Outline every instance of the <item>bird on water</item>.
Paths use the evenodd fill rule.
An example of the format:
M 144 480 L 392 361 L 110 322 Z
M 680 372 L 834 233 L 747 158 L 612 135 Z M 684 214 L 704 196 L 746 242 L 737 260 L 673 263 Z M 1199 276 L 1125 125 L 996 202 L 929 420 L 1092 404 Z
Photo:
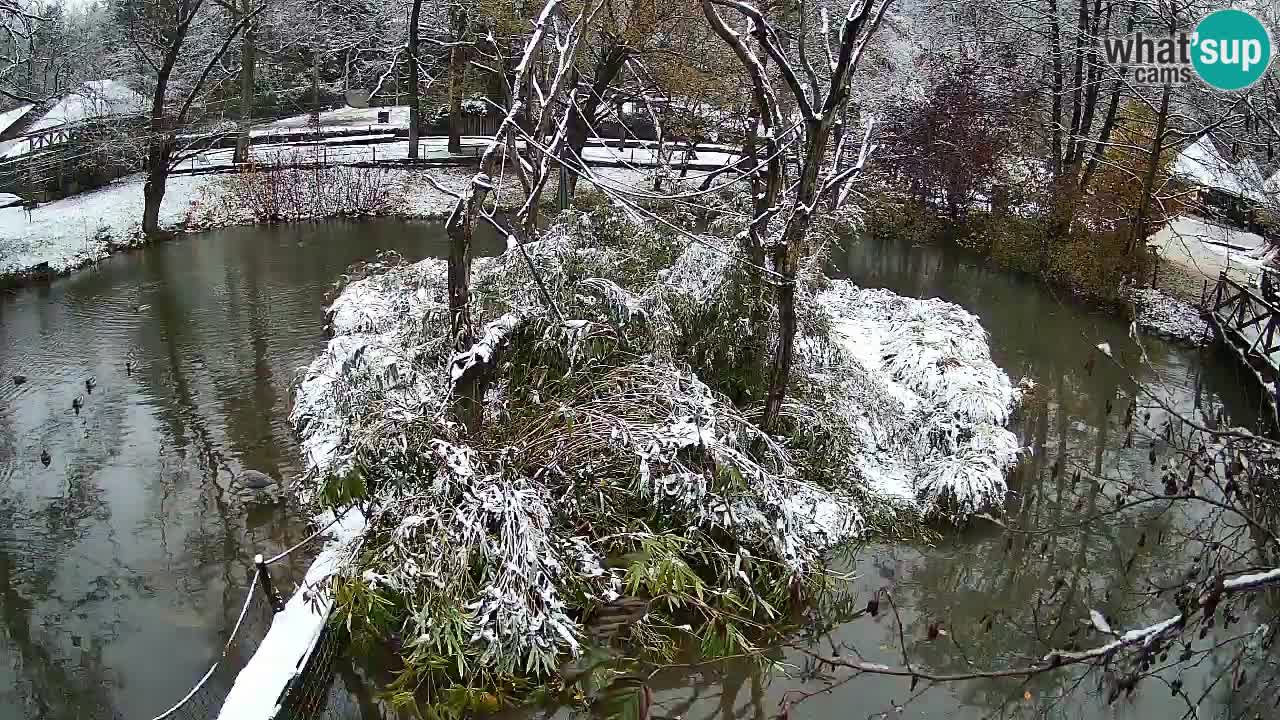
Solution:
M 73 398 L 72 407 L 76 415 L 80 415 L 80 411 L 83 406 L 83 403 L 80 397 Z
M 12 380 L 15 386 L 20 386 L 26 383 L 28 378 L 23 375 L 12 375 Z
M 47 450 L 48 449 L 42 449 L 40 459 L 43 465 L 47 468 L 51 463 L 51 456 Z
M 233 473 L 233 485 L 237 496 L 244 502 L 263 505 L 273 505 L 280 502 L 279 487 L 271 476 L 257 470 L 245 470 L 238 474 Z
M 91 394 L 93 390 L 96 385 L 96 381 L 94 377 L 90 377 L 85 380 L 86 391 Z

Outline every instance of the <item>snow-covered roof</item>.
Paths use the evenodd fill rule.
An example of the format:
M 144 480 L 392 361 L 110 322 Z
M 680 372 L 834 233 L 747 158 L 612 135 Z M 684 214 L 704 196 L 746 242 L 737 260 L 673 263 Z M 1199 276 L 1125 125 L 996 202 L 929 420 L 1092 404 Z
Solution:
M 2 133 L 29 112 L 35 106 L 31 104 L 24 104 L 8 110 L 0 112 L 0 133 Z
M 65 95 L 51 108 L 26 130 L 26 135 L 87 121 L 143 113 L 146 107 L 146 100 L 143 95 L 117 80 L 104 79 L 83 82 L 79 88 Z M 21 140 L 5 152 L 3 157 L 12 158 L 31 152 L 31 140 Z M 65 142 L 69 136 L 67 132 L 57 132 L 50 143 Z
M 1254 161 L 1247 159 L 1239 163 L 1233 163 L 1224 158 L 1206 134 L 1199 138 L 1179 154 L 1174 163 L 1173 174 L 1193 183 L 1241 197 L 1262 202 L 1263 175 Z
M 103 79 L 84 82 L 78 89 L 65 95 L 57 104 L 31 126 L 32 131 L 93 119 L 140 113 L 145 110 L 145 97 L 118 80 Z
M 1263 188 L 1264 192 L 1270 196 L 1280 196 L 1280 170 L 1277 170 L 1277 172 L 1269 177 L 1264 184 Z

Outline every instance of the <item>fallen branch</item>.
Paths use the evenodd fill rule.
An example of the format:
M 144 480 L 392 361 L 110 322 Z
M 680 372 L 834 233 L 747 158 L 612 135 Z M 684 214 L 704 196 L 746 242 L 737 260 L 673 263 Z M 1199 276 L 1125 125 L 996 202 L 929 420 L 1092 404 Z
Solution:
M 1140 645 L 1146 647 L 1165 635 L 1181 631 L 1186 625 L 1189 618 L 1180 613 L 1157 623 L 1122 633 L 1112 642 L 1086 650 L 1073 652 L 1057 650 L 1048 653 L 1037 664 L 998 670 L 978 670 L 962 673 L 941 674 L 919 669 L 909 663 L 903 666 L 896 666 L 824 656 L 793 644 L 793 648 L 824 664 L 851 669 L 858 673 L 904 677 L 936 683 L 1011 677 L 1030 677 L 1068 666 L 1110 660 L 1121 650 Z M 1196 601 L 1195 609 L 1211 615 L 1225 596 L 1268 589 L 1280 584 L 1280 567 L 1263 572 L 1240 576 L 1227 580 L 1218 575 Z M 815 693 L 791 691 L 783 697 L 783 705 L 791 704 L 786 697 L 792 693 L 799 694 L 801 701 Z

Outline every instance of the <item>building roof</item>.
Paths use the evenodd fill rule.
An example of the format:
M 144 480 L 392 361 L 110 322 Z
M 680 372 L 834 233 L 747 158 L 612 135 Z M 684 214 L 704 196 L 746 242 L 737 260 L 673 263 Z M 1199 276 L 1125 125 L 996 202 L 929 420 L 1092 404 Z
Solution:
M 36 106 L 32 104 L 24 104 L 4 111 L 0 111 L 0 136 L 11 126 L 21 119 Z
M 1174 163 L 1173 174 L 1191 183 L 1254 201 L 1263 201 L 1264 176 L 1254 161 L 1249 159 L 1236 163 L 1226 160 L 1208 135 L 1202 135 L 1179 154 Z
M 116 117 L 141 114 L 145 111 L 146 101 L 143 95 L 117 80 L 102 79 L 83 82 L 77 89 L 64 95 L 39 117 L 22 130 L 22 135 L 45 134 L 55 129 L 80 123 Z M 3 153 L 3 157 L 9 158 L 18 157 L 31 151 L 31 140 L 23 139 L 15 143 Z M 53 133 L 50 143 L 64 142 L 70 137 L 70 128 L 65 131 Z M 11 124 L 27 113 L 13 118 Z

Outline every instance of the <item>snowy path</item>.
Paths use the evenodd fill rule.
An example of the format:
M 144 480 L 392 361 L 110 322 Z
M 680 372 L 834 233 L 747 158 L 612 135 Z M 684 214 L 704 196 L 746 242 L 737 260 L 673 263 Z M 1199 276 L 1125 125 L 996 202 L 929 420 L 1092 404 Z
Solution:
M 1194 275 L 1201 276 L 1212 284 L 1224 270 L 1234 279 L 1245 282 L 1257 274 L 1262 266 L 1270 263 L 1276 256 L 1276 250 L 1261 236 L 1238 229 L 1225 227 L 1199 217 L 1181 216 L 1173 219 L 1148 239 L 1148 245 L 1155 249 L 1165 261 L 1178 265 Z
M 257 143 L 250 147 L 250 161 L 263 164 L 350 164 L 408 160 L 409 142 L 405 140 L 386 141 L 390 134 L 383 132 L 360 136 L 336 136 L 317 141 L 269 143 Z M 582 153 L 588 163 L 603 165 L 631 165 L 651 167 L 658 163 L 656 150 L 645 147 L 624 147 L 588 146 Z M 427 137 L 419 140 L 419 159 L 433 161 L 479 158 L 490 141 L 489 137 L 463 137 L 461 154 L 448 153 L 446 137 Z M 199 172 L 232 167 L 234 149 L 220 148 L 200 153 L 184 161 L 176 168 L 180 171 Z M 724 149 L 700 149 L 690 156 L 688 163 L 691 168 L 703 170 L 717 169 L 737 160 L 739 156 Z M 684 159 L 684 153 L 678 150 L 672 157 L 672 165 L 679 165 Z

